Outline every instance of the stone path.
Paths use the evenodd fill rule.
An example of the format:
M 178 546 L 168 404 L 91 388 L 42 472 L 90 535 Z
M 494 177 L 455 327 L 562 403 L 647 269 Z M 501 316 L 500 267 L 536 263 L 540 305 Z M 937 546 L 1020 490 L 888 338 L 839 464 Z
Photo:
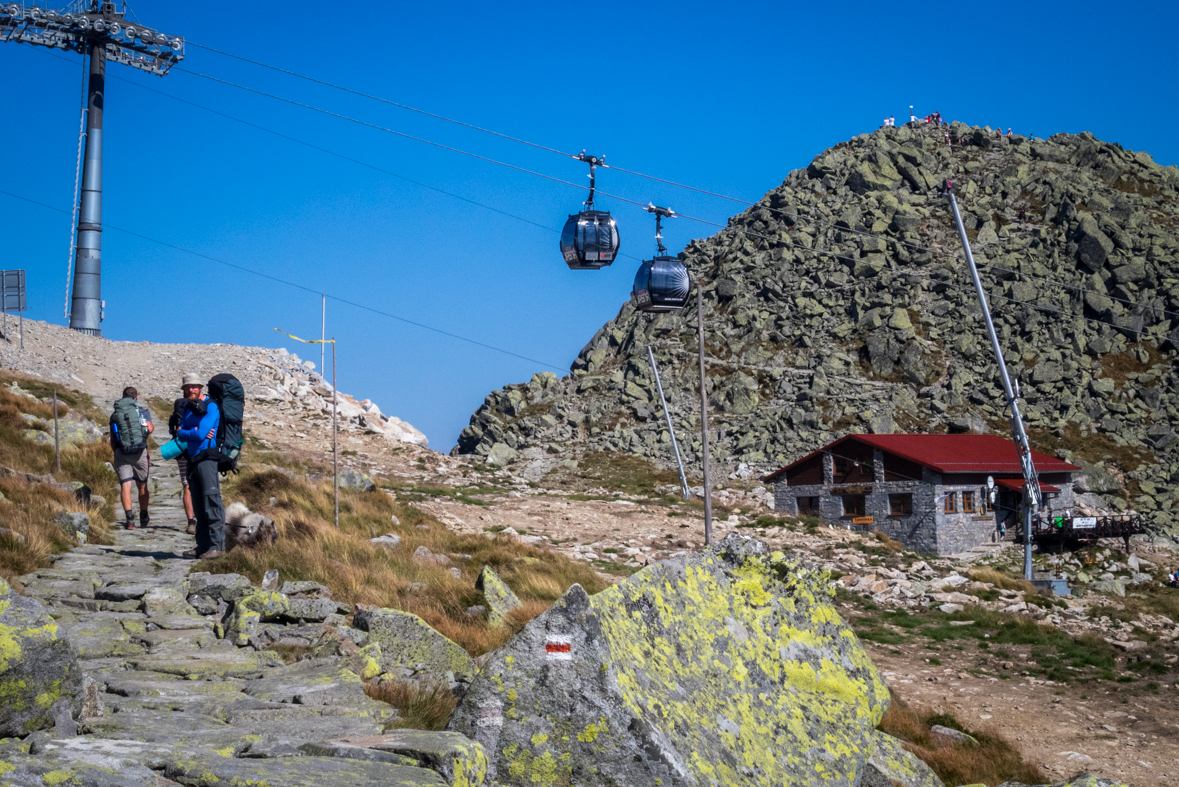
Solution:
M 356 670 L 356 644 L 364 644 L 363 633 L 347 627 L 335 607 L 316 624 L 282 617 L 293 609 L 297 594 L 313 583 L 286 583 L 287 595 L 255 589 L 241 576 L 200 573 L 200 563 L 179 557 L 194 544 L 186 528 L 175 462 L 154 467 L 150 526 L 117 532 L 114 546 L 85 545 L 59 557 L 53 567 L 20 578 L 29 596 L 39 599 L 73 643 L 87 678 L 86 701 L 75 731 L 69 722 L 20 740 L 0 740 L 0 785 L 132 785 L 146 787 L 174 783 L 200 787 L 222 781 L 270 785 L 480 785 L 479 751 L 457 733 L 382 732 L 397 711 L 366 696 Z M 311 628 L 322 648 L 305 660 L 287 666 L 267 645 L 288 632 L 307 634 Z M 241 647 L 222 637 L 226 618 L 247 619 L 260 598 L 278 614 L 255 616 Z

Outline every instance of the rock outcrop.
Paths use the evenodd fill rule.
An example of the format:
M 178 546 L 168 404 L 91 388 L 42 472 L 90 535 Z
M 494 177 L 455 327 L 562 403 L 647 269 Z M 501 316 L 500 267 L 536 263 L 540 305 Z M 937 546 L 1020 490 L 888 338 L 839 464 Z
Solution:
M 953 124 L 949 147 L 941 129 L 886 128 L 851 139 L 823 153 L 710 238 L 691 242 L 680 256 L 703 287 L 713 459 L 730 470 L 743 462 L 758 472 L 776 468 L 847 432 L 1007 431 L 998 379 L 946 201 L 935 188 L 952 178 L 1011 369 L 1021 380 L 1025 412 L 1036 448 L 1092 464 L 1101 506 L 1141 511 L 1158 527 L 1168 527 L 1176 500 L 1173 468 L 1179 461 L 1179 401 L 1175 363 L 1179 358 L 1179 238 L 1179 171 L 1086 133 L 1031 140 Z M 695 293 L 682 311 L 648 316 L 628 303 L 589 340 L 564 379 L 547 372 L 490 394 L 459 437 L 456 452 L 483 456 L 533 477 L 588 454 L 626 452 L 672 468 L 674 460 L 646 349 L 653 347 L 685 460 L 697 467 L 700 459 Z
M 38 600 L 14 593 L 4 580 L 0 578 L 0 738 L 22 736 L 60 724 L 68 724 L 80 709 L 83 677 L 75 650 Z
M 582 785 L 661 784 L 773 785 L 790 784 L 858 785 L 878 747 L 876 727 L 889 703 L 888 691 L 856 637 L 836 613 L 820 577 L 752 539 L 731 535 L 717 549 L 654 565 L 592 598 L 576 585 L 489 658 L 456 711 L 449 727 L 482 743 L 491 761 L 490 776 L 500 784 L 570 783 Z M 920 774 L 928 771 L 914 758 L 905 764 Z

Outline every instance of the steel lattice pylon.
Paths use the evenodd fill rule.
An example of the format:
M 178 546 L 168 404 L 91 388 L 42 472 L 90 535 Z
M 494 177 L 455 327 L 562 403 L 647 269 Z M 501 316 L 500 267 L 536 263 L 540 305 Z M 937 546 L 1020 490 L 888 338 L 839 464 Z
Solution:
M 101 230 L 102 152 L 105 64 L 109 60 L 163 76 L 184 57 L 184 40 L 124 19 L 128 9 L 125 4 L 92 0 L 75 0 L 62 11 L 21 3 L 0 3 L 0 42 L 18 42 L 77 52 L 90 57 L 87 105 L 85 155 L 81 189 L 70 319 L 70 328 L 100 337 L 104 306 L 101 297 Z

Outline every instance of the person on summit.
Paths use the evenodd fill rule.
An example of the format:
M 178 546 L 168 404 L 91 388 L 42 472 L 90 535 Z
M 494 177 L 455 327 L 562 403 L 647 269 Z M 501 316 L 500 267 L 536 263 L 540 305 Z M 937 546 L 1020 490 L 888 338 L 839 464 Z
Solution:
M 183 376 L 181 385 L 182 397 L 175 400 L 173 413 L 169 419 L 169 430 L 172 437 L 176 438 L 189 402 L 201 398 L 203 383 L 196 374 L 188 373 Z M 182 452 L 177 458 L 178 469 L 183 489 L 183 506 L 187 517 L 188 525 L 185 532 L 193 536 L 196 532 L 196 523 L 188 477 L 188 453 Z
M 149 524 L 149 496 L 147 485 L 150 468 L 147 437 L 155 430 L 149 409 L 137 406 L 137 391 L 133 386 L 123 389 L 123 396 L 115 402 L 110 422 L 109 438 L 113 453 L 113 465 L 121 486 L 121 500 L 125 514 L 125 526 L 129 531 L 135 527 L 132 506 L 131 487 L 133 481 L 138 488 L 139 512 L 140 527 Z
M 197 390 L 196 395 L 189 400 L 177 434 L 178 439 L 186 443 L 189 488 L 196 520 L 196 548 L 182 554 L 187 559 L 212 559 L 225 555 L 225 514 L 220 491 L 217 461 L 208 456 L 208 450 L 215 447 L 220 415 L 218 405 Z M 194 386 L 190 383 L 186 388 L 186 395 Z M 194 375 L 184 377 L 186 381 L 194 380 Z

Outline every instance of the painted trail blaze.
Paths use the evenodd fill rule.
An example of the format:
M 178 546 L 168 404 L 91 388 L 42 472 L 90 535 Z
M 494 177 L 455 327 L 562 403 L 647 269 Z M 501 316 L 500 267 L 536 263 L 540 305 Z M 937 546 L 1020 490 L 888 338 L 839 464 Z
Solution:
M 571 638 L 566 635 L 552 635 L 546 638 L 545 646 L 546 658 L 550 660 L 572 660 Z

